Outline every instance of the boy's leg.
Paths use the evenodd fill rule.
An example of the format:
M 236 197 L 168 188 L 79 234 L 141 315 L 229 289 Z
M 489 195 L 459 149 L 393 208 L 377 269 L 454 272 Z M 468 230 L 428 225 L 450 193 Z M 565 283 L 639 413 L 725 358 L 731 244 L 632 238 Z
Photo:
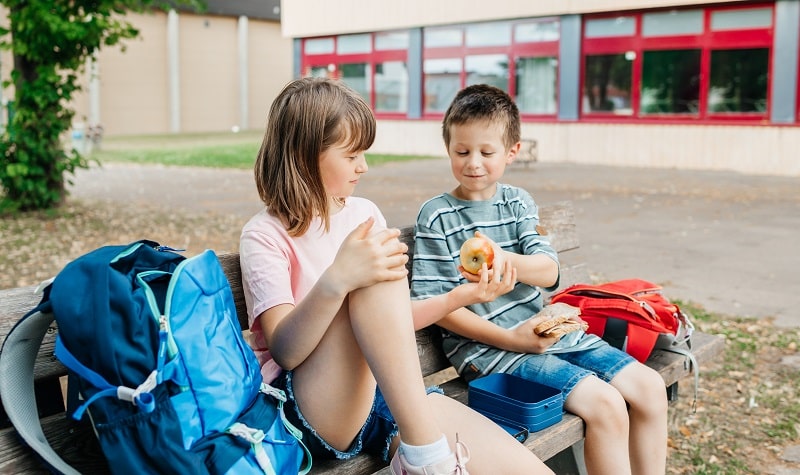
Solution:
M 663 379 L 656 371 L 640 363 L 634 363 L 623 368 L 617 376 L 612 379 L 611 383 L 622 395 L 629 405 L 630 421 L 630 455 L 632 472 L 638 474 L 654 474 L 663 475 L 666 469 L 667 443 L 668 403 Z
M 594 376 L 588 376 L 581 380 L 569 394 L 564 404 L 565 409 L 581 417 L 586 423 L 584 451 L 585 462 L 590 473 L 595 474 L 621 475 L 635 473 L 630 470 L 628 441 L 629 435 L 629 424 L 625 401 L 617 390 L 607 383 Z
M 629 429 L 628 414 L 625 402 L 620 392 L 595 374 L 599 374 L 612 378 L 634 359 L 605 344 L 590 350 L 571 353 L 532 355 L 528 357 L 514 370 L 513 374 L 538 383 L 560 388 L 565 396 L 564 408 L 584 419 L 586 425 L 584 451 L 586 465 L 591 475 L 602 474 L 624 475 L 631 473 L 628 441 Z

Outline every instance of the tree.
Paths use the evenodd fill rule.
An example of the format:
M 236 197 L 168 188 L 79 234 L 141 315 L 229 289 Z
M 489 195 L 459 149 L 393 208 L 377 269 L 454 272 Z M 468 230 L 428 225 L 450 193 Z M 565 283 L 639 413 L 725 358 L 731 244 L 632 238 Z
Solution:
M 78 78 L 88 59 L 104 46 L 120 45 L 122 41 L 138 36 L 138 30 L 123 17 L 128 12 L 140 12 L 155 8 L 167 8 L 177 3 L 201 9 L 201 0 L 180 0 L 174 3 L 163 0 L 0 0 L 9 11 L 9 28 L 0 28 L 0 47 L 13 51 L 14 63 L 11 80 L 15 87 L 15 97 L 10 121 L 0 141 L 0 181 L 4 194 L 0 199 L 0 211 L 22 211 L 53 208 L 62 203 L 66 193 L 65 176 L 88 166 L 88 161 L 73 149 L 65 150 L 61 142 L 64 133 L 70 129 L 74 111 L 69 107 L 74 93 L 80 89 Z

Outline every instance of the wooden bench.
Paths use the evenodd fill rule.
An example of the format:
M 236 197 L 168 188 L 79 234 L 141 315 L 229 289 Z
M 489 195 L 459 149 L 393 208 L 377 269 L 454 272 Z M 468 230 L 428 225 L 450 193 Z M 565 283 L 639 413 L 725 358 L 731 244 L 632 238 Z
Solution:
M 538 141 L 535 139 L 521 139 L 521 147 L 514 163 L 519 163 L 524 164 L 525 168 L 528 168 L 531 163 L 536 163 L 538 160 Z
M 53 355 L 54 341 L 56 329 L 55 324 L 45 338 L 37 359 L 34 377 L 39 387 L 37 397 L 45 435 L 62 458 L 83 473 L 108 473 L 107 465 L 100 452 L 91 429 L 86 422 L 75 422 L 65 417 L 60 380 L 67 372 Z M 558 473 L 585 473 L 581 467 L 584 424 L 580 418 L 566 412 L 561 422 L 530 435 L 524 444 Z M 571 203 L 564 202 L 541 208 L 541 225 L 550 238 L 562 261 L 561 286 L 589 281 L 586 267 L 580 260 L 578 249 L 578 237 Z M 436 327 L 417 331 L 418 349 L 423 375 L 437 380 L 450 379 L 440 384 L 447 395 L 466 404 L 467 400 L 466 383 L 456 376 L 440 348 L 440 335 Z M 7 427 L 0 430 L 0 473 L 48 473 L 28 447 L 22 445 L 13 428 Z M 34 295 L 34 287 L 0 290 L 0 341 L 2 341 L 18 319 L 37 304 L 39 296 Z M 388 474 L 389 470 L 376 458 L 364 455 L 348 461 L 316 461 L 312 473 L 319 474 L 335 473 L 352 475 L 377 473 Z M 655 352 L 646 363 L 660 372 L 673 399 L 677 396 L 677 381 L 689 375 L 684 358 L 673 353 Z M 241 283 L 238 254 L 226 254 L 219 256 L 233 289 L 242 328 L 246 328 L 247 319 Z M 693 351 L 700 364 L 713 358 L 723 350 L 723 338 L 695 332 Z M 413 228 L 405 227 L 402 237 L 413 253 Z

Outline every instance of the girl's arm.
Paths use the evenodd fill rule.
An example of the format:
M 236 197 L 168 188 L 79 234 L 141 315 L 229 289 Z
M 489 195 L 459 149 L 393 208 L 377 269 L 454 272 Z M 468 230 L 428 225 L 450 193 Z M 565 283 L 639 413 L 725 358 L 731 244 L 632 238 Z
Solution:
M 350 233 L 341 246 L 331 266 L 323 273 L 307 295 L 295 305 L 287 304 L 278 305 L 263 312 L 260 316 L 260 324 L 272 356 L 283 369 L 293 369 L 302 363 L 316 348 L 336 315 L 344 304 L 348 294 L 356 289 L 373 285 L 379 282 L 406 278 L 407 272 L 405 268 L 407 246 L 398 240 L 399 229 L 385 229 L 369 234 L 375 219 L 370 218 Z

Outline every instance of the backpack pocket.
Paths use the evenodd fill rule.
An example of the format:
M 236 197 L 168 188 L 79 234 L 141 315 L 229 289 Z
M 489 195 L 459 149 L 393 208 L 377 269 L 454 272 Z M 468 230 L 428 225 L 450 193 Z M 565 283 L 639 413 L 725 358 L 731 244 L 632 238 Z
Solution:
M 209 474 L 202 457 L 184 449 L 180 421 L 163 384 L 152 391 L 156 401 L 156 407 L 152 412 L 137 411 L 126 417 L 95 425 L 97 436 L 112 473 L 119 474 L 142 473 L 151 473 L 155 470 L 164 474 Z M 120 405 L 131 404 L 122 401 L 111 401 L 111 403 Z

